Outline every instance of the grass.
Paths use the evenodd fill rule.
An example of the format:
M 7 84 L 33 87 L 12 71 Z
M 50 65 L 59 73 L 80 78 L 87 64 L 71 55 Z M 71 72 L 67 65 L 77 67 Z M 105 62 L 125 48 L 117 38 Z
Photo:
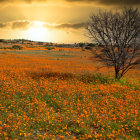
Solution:
M 76 57 L 76 53 L 74 52 L 69 52 L 65 51 L 61 52 L 62 51 L 55 51 L 51 50 L 47 49 L 49 50 L 24 50 L 18 51 L 20 50 L 16 51 L 14 50 L 10 51 L 12 50 L 2 51 L 0 53 L 8 53 L 19 54 L 26 55 L 24 54 L 29 55 L 40 55 L 40 54 L 44 55 L 48 55 L 54 57 L 63 58 Z
M 50 60 L 46 57 L 41 57 L 41 51 L 31 51 L 38 54 L 32 55 L 29 50 L 30 57 L 26 54 L 21 55 L 19 54 L 1 54 L 0 57 L 0 98 L 0 139 L 4 140 L 9 139 L 80 139 L 139 139 L 140 125 L 139 117 L 140 81 L 131 81 L 125 77 L 119 81 L 115 81 L 112 76 L 100 73 L 91 73 L 90 63 L 83 64 L 78 67 L 79 61 L 75 61 L 81 56 L 77 53 L 76 59 L 71 57 L 69 61 L 63 60 Z M 86 66 L 88 73 L 79 73 L 79 69 L 85 69 Z M 83 58 L 87 63 L 87 58 Z M 55 54 L 59 54 L 59 52 L 55 52 Z M 86 51 L 82 52 L 86 54 Z

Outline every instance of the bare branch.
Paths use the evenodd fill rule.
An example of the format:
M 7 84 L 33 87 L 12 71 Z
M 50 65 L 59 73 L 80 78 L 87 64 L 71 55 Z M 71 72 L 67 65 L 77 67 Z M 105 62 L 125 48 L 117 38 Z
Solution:
M 108 65 L 110 65 L 114 67 L 115 71 L 115 77 L 118 79 L 122 77 L 128 70 L 139 64 L 138 59 L 140 55 L 140 14 L 138 8 L 134 9 L 135 8 L 125 8 L 120 12 L 112 13 L 111 11 L 109 12 L 104 11 L 104 12 L 99 11 L 99 13 L 97 14 L 92 14 L 86 28 L 88 32 L 89 38 L 91 38 L 94 42 L 99 44 L 100 52 L 101 53 L 96 54 L 96 57 L 100 58 L 98 59 L 102 61 L 103 61 Z

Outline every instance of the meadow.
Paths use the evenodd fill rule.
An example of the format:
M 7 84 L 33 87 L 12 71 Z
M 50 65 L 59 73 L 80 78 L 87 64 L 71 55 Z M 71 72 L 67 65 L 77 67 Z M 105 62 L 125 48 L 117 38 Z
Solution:
M 0 139 L 5 140 L 7 139 L 22 140 L 44 139 L 48 140 L 79 139 L 93 140 L 91 139 L 100 139 L 104 140 L 109 139 L 131 139 L 136 140 L 140 139 L 140 117 L 139 113 L 140 99 L 140 70 L 137 69 L 129 71 L 125 77 L 119 81 L 115 81 L 113 77 L 113 69 L 106 66 L 92 57 L 94 55 L 88 50 L 83 51 L 79 48 L 57 48 L 50 50 L 38 47 L 30 48 L 32 47 L 26 48 L 26 47 L 21 50 L 0 49 L 0 54 Z

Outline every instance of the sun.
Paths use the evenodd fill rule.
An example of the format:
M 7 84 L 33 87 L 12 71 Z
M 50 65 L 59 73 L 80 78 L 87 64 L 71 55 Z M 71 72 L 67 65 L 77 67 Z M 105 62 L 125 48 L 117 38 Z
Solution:
M 47 28 L 43 27 L 43 23 L 39 22 L 34 22 L 32 26 L 32 27 L 29 28 L 26 33 L 27 33 L 27 38 L 34 41 L 43 41 L 47 40 L 47 38 L 49 35 L 49 30 L 48 32 Z
M 31 27 L 28 31 L 28 35 L 31 40 L 38 41 L 44 40 L 47 35 L 45 30 L 47 30 L 45 28 L 41 27 Z

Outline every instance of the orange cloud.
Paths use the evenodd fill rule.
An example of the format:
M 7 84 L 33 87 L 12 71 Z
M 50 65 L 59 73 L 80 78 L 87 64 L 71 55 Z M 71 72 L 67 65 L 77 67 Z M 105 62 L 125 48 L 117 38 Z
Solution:
M 0 2 L 4 2 L 13 3 L 13 2 L 18 3 L 16 2 L 21 3 L 19 2 L 31 3 L 36 2 L 41 3 L 45 2 L 43 3 L 48 2 L 59 1 L 63 2 L 62 1 L 68 2 L 72 2 L 87 3 L 91 3 L 91 2 L 107 5 L 118 5 L 122 4 L 129 5 L 140 5 L 140 0 L 0 0 Z

